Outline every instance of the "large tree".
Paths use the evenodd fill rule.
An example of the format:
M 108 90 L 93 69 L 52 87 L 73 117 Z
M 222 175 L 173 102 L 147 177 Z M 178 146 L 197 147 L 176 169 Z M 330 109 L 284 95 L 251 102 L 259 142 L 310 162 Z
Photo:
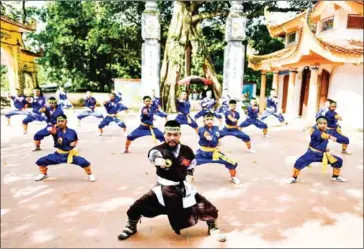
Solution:
M 203 76 L 213 81 L 213 90 L 215 97 L 220 98 L 222 87 L 215 66 L 215 64 L 222 75 L 223 65 L 224 31 L 226 17 L 229 12 L 230 2 L 202 1 L 175 1 L 174 4 L 166 41 L 164 48 L 164 55 L 161 69 L 160 78 L 161 90 L 163 105 L 166 111 L 171 112 L 176 112 L 175 100 L 178 91 L 177 86 L 178 80 L 189 75 L 194 75 Z M 271 39 L 264 25 L 259 22 L 253 22 L 257 18 L 262 17 L 264 13 L 264 7 L 269 6 L 272 11 L 298 11 L 302 10 L 304 6 L 310 5 L 309 0 L 298 5 L 294 3 L 283 8 L 278 6 L 277 1 L 245 1 L 243 4 L 245 14 L 248 20 L 248 25 L 248 30 L 253 31 L 249 35 L 255 36 L 254 38 L 264 37 L 264 40 L 253 44 L 253 47 L 262 47 L 267 46 L 264 52 L 272 52 L 282 47 L 282 42 L 276 39 Z M 255 30 L 249 27 L 249 26 L 258 26 Z M 252 71 L 248 72 L 254 75 Z

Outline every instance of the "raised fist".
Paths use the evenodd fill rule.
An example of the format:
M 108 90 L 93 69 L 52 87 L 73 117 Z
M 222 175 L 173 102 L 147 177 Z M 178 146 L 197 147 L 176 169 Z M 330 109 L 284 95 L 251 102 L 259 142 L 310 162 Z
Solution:
M 165 165 L 165 159 L 161 158 L 156 158 L 154 162 L 155 166 L 164 167 Z

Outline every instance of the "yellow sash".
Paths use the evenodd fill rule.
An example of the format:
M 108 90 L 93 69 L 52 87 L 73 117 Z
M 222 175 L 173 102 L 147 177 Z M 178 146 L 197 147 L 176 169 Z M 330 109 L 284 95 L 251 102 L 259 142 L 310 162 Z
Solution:
M 215 161 L 219 160 L 220 159 L 233 165 L 235 165 L 237 162 L 234 160 L 229 158 L 220 152 L 218 147 L 213 148 L 211 147 L 200 146 L 201 150 L 205 152 L 213 152 L 212 160 Z
M 227 125 L 227 123 L 225 127 L 229 129 L 239 129 L 237 125 L 233 126 L 231 125 Z
M 67 161 L 68 164 L 71 164 L 73 162 L 73 158 L 74 156 L 78 156 L 79 154 L 79 152 L 77 150 L 73 149 L 69 151 L 64 151 L 60 149 L 59 149 L 56 151 L 60 154 L 68 154 Z
M 157 142 L 155 134 L 153 130 L 154 127 L 148 124 L 142 123 L 140 124 L 142 125 L 150 128 L 151 135 L 154 143 L 157 144 Z
M 309 147 L 312 151 L 317 152 L 323 153 L 322 164 L 322 172 L 325 173 L 326 173 L 327 166 L 330 161 L 330 164 L 332 164 L 336 162 L 337 162 L 337 160 L 333 155 L 328 152 L 324 152 L 316 149 L 310 146 L 311 147 Z
M 120 115 L 118 113 L 116 114 L 107 114 L 107 116 L 114 117 L 118 118 L 119 119 L 123 122 L 123 121 Z

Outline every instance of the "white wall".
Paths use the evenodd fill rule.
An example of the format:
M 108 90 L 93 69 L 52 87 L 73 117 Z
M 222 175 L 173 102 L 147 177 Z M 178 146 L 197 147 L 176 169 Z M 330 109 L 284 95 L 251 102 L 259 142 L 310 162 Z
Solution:
M 279 75 L 278 82 L 278 101 L 279 99 L 278 106 L 279 111 L 282 107 L 283 97 L 283 93 L 284 81 L 283 83 L 284 77 L 286 75 Z
M 294 113 L 293 117 L 298 117 L 300 101 L 301 94 L 302 78 L 302 69 L 298 69 L 298 71 L 296 75 L 295 84 L 294 102 Z
M 329 5 L 323 12 L 320 18 L 320 21 L 334 15 L 334 29 L 330 30 L 320 33 L 320 23 L 318 23 L 317 28 L 317 33 L 319 38 L 327 39 L 335 44 L 335 39 L 344 40 L 342 39 L 348 40 L 352 39 L 357 40 L 363 40 L 363 29 L 347 29 L 347 22 L 349 11 L 348 13 L 345 9 L 339 8 L 336 12 L 332 5 Z
M 341 121 L 343 128 L 347 127 L 358 128 L 363 128 L 363 65 L 356 66 L 351 64 L 344 64 L 346 65 L 339 66 L 332 71 L 330 78 L 328 97 L 329 98 L 337 101 L 337 112 L 343 117 L 343 121 Z

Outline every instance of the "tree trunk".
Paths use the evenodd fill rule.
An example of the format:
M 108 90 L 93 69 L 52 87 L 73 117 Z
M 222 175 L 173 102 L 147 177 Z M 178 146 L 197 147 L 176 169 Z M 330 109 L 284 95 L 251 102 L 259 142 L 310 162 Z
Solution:
M 201 42 L 198 36 L 202 34 L 201 29 L 198 23 L 193 23 L 192 19 L 197 10 L 198 5 L 189 2 L 175 1 L 172 18 L 169 28 L 160 75 L 161 93 L 162 105 L 166 112 L 176 112 L 176 104 L 177 82 L 181 79 L 191 74 L 191 51 L 195 45 L 190 42 L 200 44 Z M 202 58 L 203 64 L 206 65 L 206 71 L 204 68 L 204 75 L 214 82 L 214 93 L 217 98 L 221 96 L 221 85 L 217 79 L 216 74 L 211 63 L 205 46 L 202 43 L 201 46 L 197 45 L 204 51 L 198 53 Z

